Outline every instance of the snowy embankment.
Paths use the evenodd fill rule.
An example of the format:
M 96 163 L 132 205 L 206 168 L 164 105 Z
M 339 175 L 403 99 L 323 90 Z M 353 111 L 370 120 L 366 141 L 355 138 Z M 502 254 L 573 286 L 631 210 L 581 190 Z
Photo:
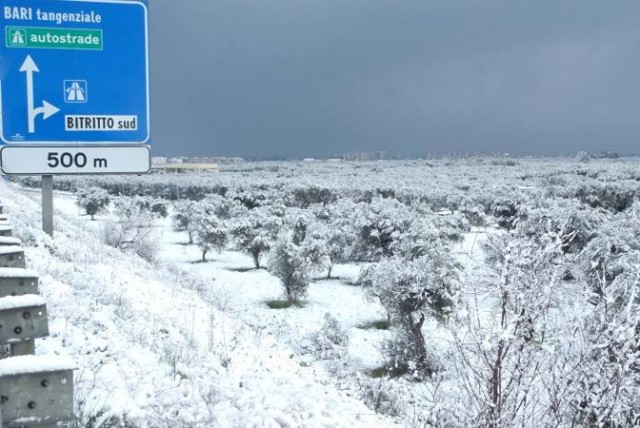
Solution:
M 225 253 L 211 263 L 195 264 L 197 250 L 179 244 L 165 227 L 159 233 L 169 244 L 163 247 L 158 264 L 154 265 L 100 243 L 100 222 L 89 222 L 67 204 L 56 211 L 54 240 L 40 232 L 39 195 L 2 181 L 0 185 L 0 197 L 14 224 L 14 235 L 24 241 L 28 267 L 39 272 L 41 293 L 48 305 L 51 337 L 38 342 L 37 353 L 72 357 L 79 368 L 76 374 L 77 413 L 83 423 L 106 421 L 144 427 L 283 426 L 391 426 L 393 421 L 375 414 L 356 398 L 354 391 L 339 389 L 321 365 L 311 364 L 299 355 L 285 336 L 300 328 L 299 337 L 320 327 L 322 314 L 328 307 L 346 328 L 355 328 L 356 323 L 380 316 L 375 307 L 357 315 L 347 306 L 336 305 L 338 301 L 352 302 L 362 295 L 340 298 L 340 293 L 359 293 L 332 280 L 318 283 L 325 291 L 312 287 L 309 299 L 310 311 L 274 311 L 263 308 L 265 299 L 277 298 L 281 292 L 278 283 L 264 271 L 238 272 L 229 269 L 249 266 L 236 253 Z M 367 338 L 356 333 L 351 340 L 366 342 Z

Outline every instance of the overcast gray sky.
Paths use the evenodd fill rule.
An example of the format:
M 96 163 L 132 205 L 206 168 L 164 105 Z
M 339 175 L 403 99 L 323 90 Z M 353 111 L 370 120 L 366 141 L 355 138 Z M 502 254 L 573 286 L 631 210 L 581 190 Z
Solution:
M 558 0 L 501 1 L 495 0 L 150 0 L 152 100 L 152 141 L 154 155 L 202 154 L 255 157 L 292 157 L 327 156 L 353 150 L 363 151 L 384 150 L 396 156 L 419 156 L 431 152 L 475 151 L 526 154 L 572 154 L 580 150 L 640 153 L 640 0 Z

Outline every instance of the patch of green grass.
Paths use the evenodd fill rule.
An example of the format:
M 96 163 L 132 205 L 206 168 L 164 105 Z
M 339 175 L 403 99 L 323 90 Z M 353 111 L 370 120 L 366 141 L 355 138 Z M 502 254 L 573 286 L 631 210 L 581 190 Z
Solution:
M 226 268 L 230 271 L 242 273 L 252 271 L 265 270 L 266 268 L 261 266 L 260 268 L 250 267 Z
M 381 330 L 388 330 L 390 326 L 389 322 L 386 320 L 374 320 L 376 321 L 371 321 L 357 326 L 357 328 L 368 330 L 370 329 Z
M 265 302 L 268 307 L 272 309 L 286 309 L 292 307 L 303 307 L 303 303 L 299 301 L 279 300 L 269 300 Z
M 369 372 L 369 376 L 372 378 L 379 378 L 388 377 L 390 374 L 389 368 L 383 366 L 373 369 Z

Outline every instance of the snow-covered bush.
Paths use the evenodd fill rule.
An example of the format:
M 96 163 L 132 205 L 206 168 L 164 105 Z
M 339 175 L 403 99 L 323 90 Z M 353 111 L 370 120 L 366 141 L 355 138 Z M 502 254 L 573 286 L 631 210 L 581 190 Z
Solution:
M 264 202 L 268 199 L 264 192 L 258 189 L 254 188 L 244 189 L 240 188 L 233 192 L 230 196 L 232 199 L 249 210 L 253 210 L 254 209 L 262 206 Z
M 458 353 L 455 361 L 459 385 L 467 394 L 469 419 L 480 421 L 482 426 L 503 426 L 507 420 L 509 425 L 526 426 L 539 423 L 542 416 L 551 417 L 548 411 L 554 405 L 546 384 L 554 378 L 546 372 L 553 372 L 550 356 L 562 335 L 561 326 L 551 312 L 561 288 L 564 267 L 561 235 L 550 227 L 546 232 L 532 238 L 519 231 L 505 232 L 490 236 L 484 247 L 486 255 L 486 270 L 476 287 L 467 292 L 490 296 L 491 305 L 490 309 L 478 307 L 478 299 L 472 299 L 463 310 L 469 315 L 463 318 L 461 328 L 455 331 Z M 487 321 L 480 322 L 485 311 L 496 314 Z
M 349 338 L 347 332 L 342 327 L 336 318 L 327 312 L 324 317 L 324 322 L 321 329 L 311 335 L 312 351 L 318 358 L 323 359 L 339 358 L 344 355 L 349 342 Z
M 580 254 L 581 263 L 587 284 L 589 284 L 594 293 L 601 294 L 601 290 L 614 282 L 619 275 L 631 271 L 634 258 L 640 251 L 640 237 L 637 232 L 638 222 L 640 218 L 640 203 L 636 203 L 630 211 L 612 216 L 610 220 L 599 227 L 592 238 Z
M 91 220 L 94 220 L 95 215 L 106 209 L 110 201 L 109 195 L 107 191 L 99 187 L 89 187 L 80 189 L 76 193 L 76 202 L 78 206 L 85 210 L 86 214 L 91 216 Z
M 631 188 L 623 183 L 610 183 L 604 184 L 599 182 L 590 185 L 586 184 L 578 188 L 575 196 L 582 202 L 587 204 L 594 208 L 599 207 L 603 208 L 615 213 L 623 211 L 630 207 L 637 199 L 638 191 L 637 184 Z
M 633 254 L 624 254 L 621 261 L 626 269 L 609 284 L 606 273 L 602 271 L 599 297 L 593 302 L 595 306 L 580 330 L 580 335 L 583 339 L 578 353 L 565 359 L 563 363 L 572 365 L 575 369 L 566 373 L 567 385 L 566 396 L 568 401 L 567 405 L 566 422 L 574 425 L 589 426 L 637 426 L 640 419 L 640 404 L 637 399 L 640 394 L 640 301 L 637 294 L 640 287 L 640 254 L 635 249 Z
M 361 378 L 358 383 L 360 394 L 368 407 L 379 413 L 394 416 L 402 413 L 404 404 L 396 391 L 390 389 L 390 385 L 383 379 L 379 379 Z
M 158 249 L 156 232 L 152 226 L 156 218 L 155 214 L 151 212 L 149 205 L 145 203 L 148 199 L 137 197 L 120 197 L 114 203 L 114 213 L 117 217 L 117 221 L 110 221 L 106 222 L 103 228 L 102 235 L 103 242 L 114 247 L 124 250 L 131 250 L 146 260 L 151 261 L 155 259 Z
M 461 204 L 459 208 L 460 214 L 464 216 L 470 225 L 476 227 L 487 226 L 487 221 L 486 216 L 483 209 L 479 204 L 475 204 L 471 201 L 465 199 Z
M 514 228 L 516 224 L 519 211 L 518 208 L 518 202 L 508 198 L 502 197 L 495 201 L 490 208 L 490 214 L 496 218 L 498 226 L 499 226 L 508 230 Z
M 301 208 L 307 208 L 313 204 L 319 204 L 326 205 L 335 202 L 337 198 L 335 194 L 330 189 L 324 188 L 320 188 L 316 186 L 308 186 L 310 187 L 297 188 L 293 190 L 292 198 L 291 204 Z

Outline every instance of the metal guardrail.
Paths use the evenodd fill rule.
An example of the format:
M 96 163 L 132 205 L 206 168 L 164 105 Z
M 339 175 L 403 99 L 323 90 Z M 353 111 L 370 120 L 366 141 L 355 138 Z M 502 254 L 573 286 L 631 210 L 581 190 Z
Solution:
M 0 346 L 9 348 L 9 358 L 0 359 L 0 428 L 47 428 L 59 427 L 61 423 L 73 421 L 73 375 L 74 365 L 72 361 L 62 357 L 46 355 L 35 355 L 35 339 L 49 336 L 49 330 L 46 303 L 39 294 L 38 286 L 39 280 L 38 273 L 25 268 L 25 257 L 20 240 L 12 237 L 12 230 L 0 204 Z

